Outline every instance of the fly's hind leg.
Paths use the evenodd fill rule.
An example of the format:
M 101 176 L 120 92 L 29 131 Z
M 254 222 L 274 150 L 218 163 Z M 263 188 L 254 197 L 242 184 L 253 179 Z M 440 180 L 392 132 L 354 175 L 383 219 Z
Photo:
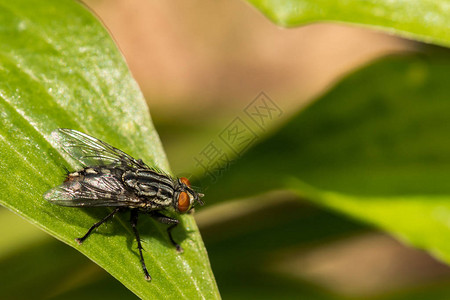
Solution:
M 74 239 L 79 243 L 77 244 L 82 244 L 90 235 L 94 230 L 114 216 L 115 214 L 121 210 L 121 208 L 117 207 L 119 208 L 116 208 L 109 214 L 101 220 L 93 225 L 91 227 L 88 231 L 83 237 Z
M 182 247 L 177 243 L 174 240 L 172 236 L 172 230 L 179 224 L 179 220 L 169 217 L 166 216 L 158 212 L 152 212 L 150 215 L 156 220 L 161 223 L 170 225 L 167 229 L 168 234 L 171 242 L 176 248 L 177 252 L 181 253 L 184 251 Z
M 149 281 L 151 280 L 151 277 L 148 272 L 145 263 L 142 252 L 143 249 L 140 238 L 137 228 L 138 216 L 138 211 L 137 209 L 133 209 L 132 211 L 131 209 L 130 222 L 133 230 L 137 241 L 139 253 L 140 255 L 140 260 L 145 277 L 146 280 Z

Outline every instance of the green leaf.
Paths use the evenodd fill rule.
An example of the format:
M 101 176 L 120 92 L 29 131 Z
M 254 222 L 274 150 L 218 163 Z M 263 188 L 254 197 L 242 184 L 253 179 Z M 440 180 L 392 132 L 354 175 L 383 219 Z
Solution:
M 186 253 L 179 255 L 169 242 L 165 227 L 144 216 L 140 219 L 139 227 L 144 243 L 146 263 L 153 278 L 152 282 L 145 281 L 141 268 L 134 238 L 126 214 L 115 218 L 108 227 L 102 227 L 80 247 L 73 239 L 82 236 L 92 224 L 108 213 L 110 209 L 83 209 L 60 207 L 49 203 L 41 197 L 47 190 L 61 183 L 64 177 L 63 165 L 68 165 L 60 149 L 56 149 L 50 133 L 58 127 L 73 128 L 95 136 L 149 163 L 169 171 L 167 161 L 157 134 L 151 122 L 147 106 L 120 53 L 104 28 L 85 8 L 76 1 L 64 0 L 39 1 L 35 0 L 1 1 L 0 13 L 0 150 L 1 158 L 0 171 L 3 175 L 0 185 L 0 203 L 84 254 L 109 272 L 137 295 L 144 298 L 219 298 L 218 292 L 204 246 L 192 216 L 186 215 L 181 218 L 182 226 L 175 230 L 175 238 L 181 241 Z
M 390 58 L 376 63 L 348 77 L 326 95 L 312 104 L 275 133 L 247 152 L 221 179 L 219 184 L 213 184 L 208 191 L 208 197 L 219 200 L 250 195 L 277 189 L 289 189 L 308 199 L 336 210 L 343 212 L 387 230 L 402 239 L 427 250 L 450 263 L 450 242 L 444 237 L 450 234 L 449 220 L 450 216 L 450 122 L 449 114 L 450 110 L 448 76 L 450 62 L 449 58 L 413 56 L 401 58 Z
M 51 238 L 50 236 L 8 210 L 3 208 L 0 205 L 0 245 L 3 245 L 0 249 L 0 261 L 18 251 L 20 251 L 25 248 L 33 247 L 33 246 Z M 12 228 L 11 224 L 15 224 Z
M 78 299 L 82 298 L 111 299 L 136 299 L 137 297 L 116 280 L 75 250 L 56 240 L 49 238 L 33 247 L 28 247 L 0 259 L 0 278 L 2 285 L 0 292 L 0 298 L 5 299 Z
M 2 246 L 0 250 L 0 281 L 2 285 L 0 292 L 0 299 L 41 299 L 45 298 L 60 299 L 100 298 L 117 299 L 136 299 L 136 296 L 127 289 L 119 282 L 83 255 L 74 249 L 60 242 L 17 215 L 0 207 L 0 242 Z M 28 270 L 33 272 L 23 272 Z
M 450 0 L 436 1 L 425 0 L 409 1 L 402 0 L 356 1 L 322 0 L 318 1 L 310 0 L 247 0 L 275 23 L 284 26 L 296 26 L 319 21 L 334 21 L 361 25 L 379 29 L 405 37 L 446 46 L 450 46 Z

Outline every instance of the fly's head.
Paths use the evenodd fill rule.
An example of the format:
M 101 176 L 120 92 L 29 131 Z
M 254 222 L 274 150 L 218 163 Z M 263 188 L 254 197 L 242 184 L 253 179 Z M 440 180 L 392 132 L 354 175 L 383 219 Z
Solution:
M 188 179 L 184 177 L 180 177 L 177 181 L 175 196 L 173 202 L 173 206 L 178 213 L 184 213 L 188 212 L 193 208 L 196 203 L 203 205 L 204 204 L 201 199 L 204 195 L 193 190 Z

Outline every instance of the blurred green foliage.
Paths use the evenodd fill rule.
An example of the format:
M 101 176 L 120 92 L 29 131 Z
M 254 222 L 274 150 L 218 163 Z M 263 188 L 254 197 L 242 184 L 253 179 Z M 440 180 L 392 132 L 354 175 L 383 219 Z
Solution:
M 300 112 L 288 122 L 247 152 L 216 184 L 212 183 L 209 192 L 215 201 L 251 195 L 257 192 L 289 187 L 291 179 L 296 178 L 321 189 L 362 196 L 439 195 L 450 194 L 449 178 L 450 158 L 450 139 L 448 135 L 450 127 L 447 75 L 450 68 L 450 60 L 445 56 L 410 55 L 402 57 L 391 57 L 372 64 L 344 79 L 328 93 Z M 253 184 L 247 185 L 237 184 L 246 181 Z M 237 186 L 233 190 L 225 186 Z
M 277 189 L 290 189 L 305 198 L 351 215 L 385 229 L 417 246 L 428 250 L 450 263 L 450 241 L 441 237 L 450 235 L 448 224 L 450 213 L 450 155 L 450 119 L 448 115 L 450 104 L 448 97 L 450 93 L 447 75 L 450 68 L 450 61 L 445 57 L 419 55 L 384 59 L 342 80 L 333 90 L 301 112 L 284 126 L 249 151 L 216 183 L 210 182 L 208 195 L 217 201 L 242 197 Z
M 297 26 L 319 21 L 331 21 L 349 23 L 379 29 L 405 37 L 426 42 L 434 43 L 446 46 L 450 45 L 450 0 L 437 1 L 419 0 L 415 1 L 393 0 L 363 1 L 315 0 L 247 0 L 274 22 L 283 26 Z

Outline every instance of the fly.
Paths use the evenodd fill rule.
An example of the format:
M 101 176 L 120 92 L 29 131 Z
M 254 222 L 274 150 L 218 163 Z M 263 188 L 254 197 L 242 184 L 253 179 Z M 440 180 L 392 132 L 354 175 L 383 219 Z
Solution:
M 92 225 L 84 236 L 76 239 L 79 244 L 83 243 L 95 229 L 110 219 L 118 212 L 130 211 L 130 223 L 137 241 L 141 264 L 146 280 L 151 280 L 143 258 L 141 240 L 137 229 L 138 217 L 140 213 L 145 213 L 161 223 L 169 225 L 167 230 L 170 241 L 179 253 L 183 252 L 181 246 L 175 242 L 172 236 L 172 231 L 179 223 L 178 219 L 167 216 L 163 213 L 172 210 L 180 214 L 189 212 L 197 203 L 203 205 L 201 200 L 202 194 L 193 190 L 188 179 L 184 177 L 174 178 L 160 170 L 148 166 L 140 159 L 135 159 L 124 152 L 100 140 L 86 134 L 70 129 L 57 129 L 51 134 L 61 147 L 73 158 L 83 166 L 80 170 L 68 173 L 63 183 L 44 194 L 45 200 L 58 205 L 72 207 L 114 207 L 113 211 L 98 222 Z

